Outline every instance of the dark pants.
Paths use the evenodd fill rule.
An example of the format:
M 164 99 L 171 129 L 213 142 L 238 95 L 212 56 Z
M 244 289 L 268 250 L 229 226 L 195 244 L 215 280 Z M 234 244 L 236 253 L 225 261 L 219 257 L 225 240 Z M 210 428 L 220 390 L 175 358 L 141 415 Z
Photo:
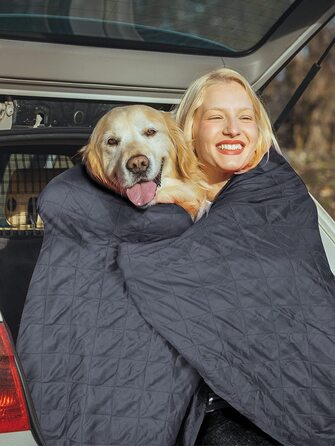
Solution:
M 196 442 L 196 446 L 208 446 L 212 445 L 221 446 L 269 446 L 280 445 L 280 444 L 267 435 L 248 420 L 232 408 L 224 408 L 226 409 L 216 410 L 206 415 Z

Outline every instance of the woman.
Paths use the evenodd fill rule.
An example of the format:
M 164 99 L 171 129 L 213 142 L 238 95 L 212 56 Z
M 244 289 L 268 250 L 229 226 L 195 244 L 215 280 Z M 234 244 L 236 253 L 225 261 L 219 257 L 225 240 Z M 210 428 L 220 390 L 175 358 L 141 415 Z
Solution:
M 219 69 L 197 80 L 186 93 L 177 112 L 177 119 L 198 156 L 212 190 L 210 199 L 214 201 L 208 215 L 175 239 L 143 244 L 124 243 L 120 250 L 118 262 L 124 274 L 130 299 L 134 301 L 145 320 L 191 364 L 214 391 L 263 430 L 284 445 L 323 446 L 335 444 L 334 380 L 335 376 L 335 283 L 321 243 L 315 206 L 302 181 L 281 155 L 266 114 L 260 102 L 245 79 L 233 70 Z

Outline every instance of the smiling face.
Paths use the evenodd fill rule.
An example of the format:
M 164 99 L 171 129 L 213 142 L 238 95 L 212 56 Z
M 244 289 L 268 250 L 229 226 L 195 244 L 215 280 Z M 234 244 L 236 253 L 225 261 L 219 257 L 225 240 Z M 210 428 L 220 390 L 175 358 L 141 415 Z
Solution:
M 164 160 L 173 159 L 174 148 L 166 121 L 162 113 L 147 106 L 133 106 L 115 108 L 101 118 L 93 132 L 90 143 L 83 151 L 91 173 L 104 184 L 122 195 L 126 195 L 136 206 L 145 206 L 155 198 L 156 192 L 161 180 L 162 169 L 167 170 L 169 162 Z
M 129 107 L 116 108 L 111 111 L 103 120 L 99 143 L 103 156 L 104 168 L 107 174 L 110 178 L 115 177 L 124 189 L 130 187 L 142 179 L 146 180 L 153 180 L 159 173 L 163 159 L 169 154 L 171 143 L 168 135 L 168 131 L 160 113 L 148 107 L 138 106 L 127 106 Z
M 223 81 L 206 88 L 202 104 L 196 112 L 193 129 L 194 147 L 200 161 L 203 165 L 203 169 L 207 176 L 209 184 L 219 184 L 230 178 L 233 174 L 243 170 L 253 158 L 257 145 L 259 133 L 252 101 L 243 86 L 235 81 Z

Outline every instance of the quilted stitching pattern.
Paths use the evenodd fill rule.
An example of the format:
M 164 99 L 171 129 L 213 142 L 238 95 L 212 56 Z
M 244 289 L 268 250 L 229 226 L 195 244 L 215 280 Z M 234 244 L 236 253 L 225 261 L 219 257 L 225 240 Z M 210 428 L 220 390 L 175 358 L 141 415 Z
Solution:
M 45 224 L 45 237 L 31 283 L 21 323 L 17 347 L 26 374 L 39 420 L 48 446 L 104 446 L 110 445 L 139 446 L 174 445 L 187 408 L 199 381 L 199 374 L 187 364 L 184 358 L 145 321 L 127 295 L 123 278 L 116 261 L 121 240 L 155 240 L 175 235 L 186 229 L 192 223 L 187 214 L 176 206 L 158 206 L 144 213 L 129 206 L 121 199 L 93 184 L 79 166 L 55 178 L 40 196 L 40 212 Z
M 270 161 L 248 173 L 234 178 L 213 206 L 208 216 L 174 240 L 143 244 L 123 243 L 120 252 L 119 263 L 123 271 L 131 297 L 145 319 L 194 366 L 212 389 L 271 436 L 285 445 L 304 446 L 330 446 L 335 444 L 335 304 L 335 284 L 322 245 L 318 229 L 316 209 L 303 183 L 280 155 L 271 152 Z

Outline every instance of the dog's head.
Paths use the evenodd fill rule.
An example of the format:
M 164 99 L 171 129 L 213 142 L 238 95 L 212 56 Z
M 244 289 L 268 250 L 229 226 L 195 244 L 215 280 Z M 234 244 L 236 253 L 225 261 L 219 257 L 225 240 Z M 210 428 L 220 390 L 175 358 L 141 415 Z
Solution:
M 137 206 L 144 207 L 154 201 L 157 189 L 166 178 L 189 179 L 193 172 L 198 171 L 196 157 L 186 146 L 182 133 L 175 123 L 169 113 L 159 111 L 145 105 L 135 105 L 114 108 L 100 119 L 93 131 L 89 143 L 81 151 L 86 165 L 91 175 L 107 187 L 126 197 Z

